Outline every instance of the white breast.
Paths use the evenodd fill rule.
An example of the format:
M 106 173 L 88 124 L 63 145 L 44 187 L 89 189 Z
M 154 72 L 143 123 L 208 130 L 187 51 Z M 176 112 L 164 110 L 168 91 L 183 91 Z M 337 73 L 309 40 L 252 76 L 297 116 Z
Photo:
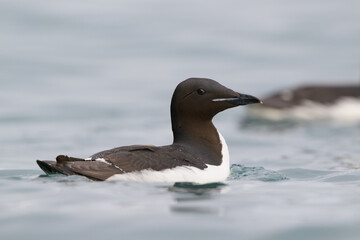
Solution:
M 117 174 L 107 179 L 109 181 L 126 181 L 149 182 L 190 182 L 199 184 L 203 184 L 217 182 L 225 181 L 230 173 L 230 169 L 229 154 L 227 145 L 222 135 L 218 132 L 219 136 L 222 146 L 222 162 L 220 166 L 213 165 L 209 165 L 203 170 L 195 167 L 183 166 L 178 167 L 159 171 L 149 170 L 145 170 L 122 174 Z

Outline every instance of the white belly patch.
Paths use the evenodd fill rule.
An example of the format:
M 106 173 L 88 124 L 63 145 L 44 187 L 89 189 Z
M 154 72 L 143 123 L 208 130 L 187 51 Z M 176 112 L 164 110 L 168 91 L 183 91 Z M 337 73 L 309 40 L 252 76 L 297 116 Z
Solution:
M 230 171 L 229 154 L 227 145 L 222 135 L 218 132 L 219 136 L 222 146 L 222 162 L 220 166 L 212 165 L 207 165 L 207 168 L 202 170 L 196 167 L 182 166 L 176 167 L 171 169 L 167 169 L 159 171 L 149 170 L 148 169 L 144 170 L 121 174 L 116 174 L 106 180 L 109 181 L 125 181 L 148 182 L 190 182 L 199 184 L 203 184 L 217 182 L 225 181 L 229 175 Z

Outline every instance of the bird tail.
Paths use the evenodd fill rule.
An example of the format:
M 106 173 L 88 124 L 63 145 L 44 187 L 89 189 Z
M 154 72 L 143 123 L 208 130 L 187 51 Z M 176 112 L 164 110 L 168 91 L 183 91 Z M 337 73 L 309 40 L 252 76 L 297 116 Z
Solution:
M 47 174 L 57 174 L 72 175 L 77 174 L 68 167 L 66 165 L 66 163 L 71 162 L 81 161 L 85 161 L 84 159 L 78 158 L 69 157 L 64 155 L 60 155 L 56 157 L 56 161 L 38 160 L 36 161 L 40 168 Z
M 47 174 L 56 174 L 58 173 L 66 175 L 79 175 L 84 176 L 90 179 L 99 181 L 103 181 L 116 174 L 122 174 L 123 170 L 120 169 L 115 166 L 105 163 L 101 161 L 88 161 L 84 159 L 79 158 L 75 158 L 62 155 L 59 155 L 56 159 L 56 161 L 49 161 L 37 160 L 37 163 L 42 170 Z

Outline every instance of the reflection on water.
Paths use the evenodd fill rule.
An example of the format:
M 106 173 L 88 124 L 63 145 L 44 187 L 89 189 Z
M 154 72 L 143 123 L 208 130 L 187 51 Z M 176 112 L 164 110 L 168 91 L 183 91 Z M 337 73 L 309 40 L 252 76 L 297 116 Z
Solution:
M 184 183 L 175 183 L 173 186 L 168 188 L 169 192 L 175 193 L 173 195 L 176 205 L 171 205 L 170 208 L 171 212 L 177 213 L 196 214 L 204 214 L 219 215 L 217 216 L 223 215 L 225 209 L 221 206 L 212 204 L 212 201 L 209 202 L 209 200 L 215 200 L 221 196 L 224 193 L 229 190 L 229 185 L 222 183 L 215 183 L 199 185 L 200 184 Z
M 187 183 L 183 183 L 179 182 L 180 183 L 175 183 L 173 187 L 175 188 L 182 189 L 199 190 L 210 190 L 219 189 L 222 187 L 226 186 L 226 184 L 220 182 L 216 183 L 200 184 Z
M 214 207 L 216 206 L 211 207 L 201 206 L 187 206 L 175 205 L 177 206 L 172 206 L 171 205 L 170 210 L 175 213 L 188 214 L 204 214 L 215 215 L 220 216 L 224 214 L 224 209 L 221 207 Z
M 214 183 L 199 185 L 200 184 L 184 183 L 175 183 L 173 186 L 168 188 L 169 192 L 179 193 L 182 196 L 195 196 L 194 200 L 195 199 L 207 198 L 211 198 L 214 192 L 215 193 L 220 193 L 224 191 L 226 189 L 227 185 L 223 183 Z M 181 201 L 185 201 L 189 198 L 186 197 L 184 198 L 177 198 L 177 200 Z

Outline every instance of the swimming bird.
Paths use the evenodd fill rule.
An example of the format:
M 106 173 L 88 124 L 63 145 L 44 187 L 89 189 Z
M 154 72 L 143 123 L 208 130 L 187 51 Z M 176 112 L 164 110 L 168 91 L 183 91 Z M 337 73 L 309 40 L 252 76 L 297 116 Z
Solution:
M 350 122 L 358 122 L 360 118 L 359 108 L 360 106 L 360 85 L 308 85 L 290 89 L 286 89 L 273 94 L 263 99 L 263 105 L 259 106 L 253 106 L 249 108 L 249 115 L 250 119 L 254 117 L 277 121 L 278 120 L 330 120 Z
M 349 98 L 360 99 L 360 86 L 356 85 L 338 85 L 340 86 L 332 85 L 311 85 L 307 86 L 304 86 L 292 89 L 288 89 L 278 92 L 267 97 L 262 100 L 264 104 L 260 107 L 267 108 L 282 109 L 291 108 L 305 104 L 307 102 L 312 102 L 317 104 L 326 105 L 332 105 L 345 98 Z
M 238 106 L 262 102 L 257 98 L 253 96 L 239 93 L 227 88 L 213 80 L 205 78 L 190 78 L 179 83 L 173 94 L 171 102 L 171 119 L 173 135 L 173 144 L 164 146 L 142 145 L 135 145 L 119 147 L 97 153 L 86 159 L 71 157 L 63 155 L 56 156 L 56 161 L 45 161 L 37 160 L 38 164 L 43 171 L 48 174 L 81 175 L 94 180 L 115 180 L 149 182 L 188 182 L 201 184 L 224 181 L 228 176 L 230 172 L 228 148 L 224 139 L 212 123 L 213 116 L 224 110 Z

